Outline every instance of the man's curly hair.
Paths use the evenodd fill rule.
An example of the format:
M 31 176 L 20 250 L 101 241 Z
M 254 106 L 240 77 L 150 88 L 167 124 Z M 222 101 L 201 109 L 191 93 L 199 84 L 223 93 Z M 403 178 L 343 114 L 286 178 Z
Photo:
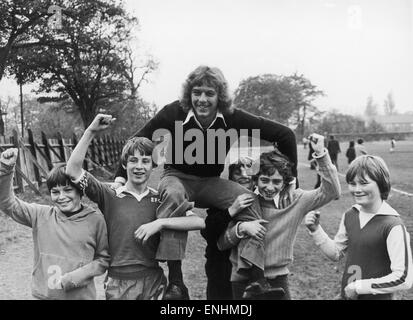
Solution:
M 285 184 L 287 184 L 292 181 L 294 177 L 292 173 L 292 164 L 290 160 L 283 154 L 279 150 L 275 148 L 274 150 L 260 154 L 260 168 L 258 173 L 254 176 L 254 180 L 257 180 L 260 175 L 264 175 L 269 176 L 273 175 L 277 171 L 282 176 Z
M 187 78 L 183 85 L 182 96 L 180 101 L 182 109 L 187 113 L 192 107 L 191 93 L 194 86 L 199 86 L 206 85 L 215 88 L 218 94 L 218 110 L 225 115 L 226 114 L 231 114 L 233 111 L 232 104 L 232 100 L 230 96 L 229 91 L 228 84 L 221 70 L 215 67 L 205 66 L 201 65 L 191 72 Z

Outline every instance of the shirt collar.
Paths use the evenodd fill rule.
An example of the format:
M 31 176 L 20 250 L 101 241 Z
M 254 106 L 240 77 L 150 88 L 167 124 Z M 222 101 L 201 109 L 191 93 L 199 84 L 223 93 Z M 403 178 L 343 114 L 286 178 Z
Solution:
M 195 121 L 200 128 L 203 129 L 202 125 L 200 123 L 196 117 L 194 112 L 192 108 L 191 108 L 188 113 L 184 122 L 183 121 L 183 125 L 190 121 L 191 118 L 194 118 Z M 223 115 L 218 109 L 215 118 L 211 123 L 207 129 L 209 129 L 215 122 L 218 118 L 221 118 L 223 120 L 225 127 L 227 127 L 224 116 Z
M 278 193 L 274 196 L 273 200 L 274 204 L 277 209 L 279 209 L 279 202 L 280 194 Z M 259 192 L 258 188 L 255 188 L 254 192 L 255 194 L 260 196 L 264 198 Z
M 377 215 L 384 215 L 399 216 L 399 213 L 393 208 L 385 201 L 383 201 L 383 202 L 377 213 L 374 214 Z M 352 207 L 356 209 L 357 211 L 361 212 L 361 206 L 357 204 L 354 204 Z
M 121 186 L 115 190 L 116 194 L 116 196 L 118 196 L 122 193 L 126 193 L 131 195 L 135 197 L 139 202 L 145 197 L 149 195 L 149 193 L 155 194 L 159 194 L 158 193 L 155 189 L 148 187 L 147 188 L 143 193 L 139 194 L 127 190 L 126 186 Z

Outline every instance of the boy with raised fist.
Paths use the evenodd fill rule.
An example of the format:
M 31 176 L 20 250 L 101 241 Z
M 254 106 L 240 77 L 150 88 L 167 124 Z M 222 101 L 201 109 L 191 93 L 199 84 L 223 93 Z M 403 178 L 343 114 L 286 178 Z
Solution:
M 0 157 L 0 211 L 19 223 L 32 228 L 34 247 L 34 264 L 32 280 L 32 295 L 38 299 L 56 299 L 63 300 L 96 299 L 96 290 L 93 277 L 101 275 L 107 270 L 109 260 L 106 225 L 102 215 L 98 213 L 92 208 L 81 203 L 82 192 L 70 180 L 65 173 L 65 168 L 61 166 L 53 169 L 49 174 L 46 181 L 50 193 L 52 205 L 44 205 L 25 202 L 15 197 L 13 190 L 13 181 L 14 168 L 18 155 L 18 149 L 12 148 L 3 152 Z

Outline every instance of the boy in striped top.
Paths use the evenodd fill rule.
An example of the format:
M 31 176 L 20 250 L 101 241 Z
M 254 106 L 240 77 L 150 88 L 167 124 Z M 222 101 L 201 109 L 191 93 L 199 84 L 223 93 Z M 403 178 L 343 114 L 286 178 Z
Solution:
M 341 298 L 348 299 L 368 300 L 372 299 L 383 300 L 393 299 L 394 292 L 411 288 L 413 280 L 412 265 L 412 255 L 409 235 L 398 213 L 386 202 L 391 188 L 389 171 L 385 163 L 380 157 L 367 155 L 363 155 L 355 159 L 351 164 L 346 175 L 349 190 L 356 202 L 343 216 L 337 234 L 332 241 L 319 224 L 319 219 L 315 212 L 308 212 L 305 222 L 316 244 L 328 258 L 337 261 L 347 253 L 347 259 L 341 285 Z
M 290 299 L 288 284 L 288 266 L 293 260 L 293 247 L 298 227 L 310 208 L 316 209 L 339 197 L 341 191 L 336 167 L 332 164 L 327 150 L 324 146 L 324 137 L 313 133 L 310 143 L 315 151 L 313 155 L 319 165 L 319 173 L 322 179 L 320 188 L 312 190 L 304 190 L 300 188 L 294 190 L 292 203 L 284 207 L 279 197 L 283 189 L 287 188 L 289 183 L 293 179 L 291 161 L 277 150 L 260 154 L 260 168 L 258 174 L 253 177 L 256 184 L 257 201 L 262 210 L 262 217 L 258 212 L 255 221 L 260 221 L 253 232 L 245 232 L 246 221 L 251 219 L 242 214 L 238 214 L 228 229 L 220 239 L 218 245 L 221 250 L 233 247 L 230 258 L 233 266 L 231 278 L 234 298 L 261 298 L 265 296 L 271 299 L 277 288 L 283 288 L 285 299 Z M 256 235 L 250 237 L 246 236 L 251 233 Z

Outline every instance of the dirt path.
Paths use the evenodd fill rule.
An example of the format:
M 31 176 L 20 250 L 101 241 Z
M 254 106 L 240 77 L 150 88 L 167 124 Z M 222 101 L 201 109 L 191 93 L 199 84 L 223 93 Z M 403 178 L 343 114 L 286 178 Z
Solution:
M 33 243 L 30 229 L 19 225 L 16 228 L 13 232 L 18 236 L 16 240 L 8 243 L 0 248 L 0 300 L 29 300 L 33 299 L 31 292 L 31 275 L 33 264 Z M 189 243 L 187 249 L 187 258 L 184 262 L 183 269 L 186 282 L 190 291 L 191 298 L 196 300 L 205 299 L 206 278 L 204 273 L 199 274 L 199 268 L 203 266 L 205 262 L 203 255 L 205 248 L 205 244 L 203 240 L 197 232 L 190 232 L 189 237 Z M 96 278 L 96 284 L 99 300 L 104 299 L 103 283 L 105 276 Z

